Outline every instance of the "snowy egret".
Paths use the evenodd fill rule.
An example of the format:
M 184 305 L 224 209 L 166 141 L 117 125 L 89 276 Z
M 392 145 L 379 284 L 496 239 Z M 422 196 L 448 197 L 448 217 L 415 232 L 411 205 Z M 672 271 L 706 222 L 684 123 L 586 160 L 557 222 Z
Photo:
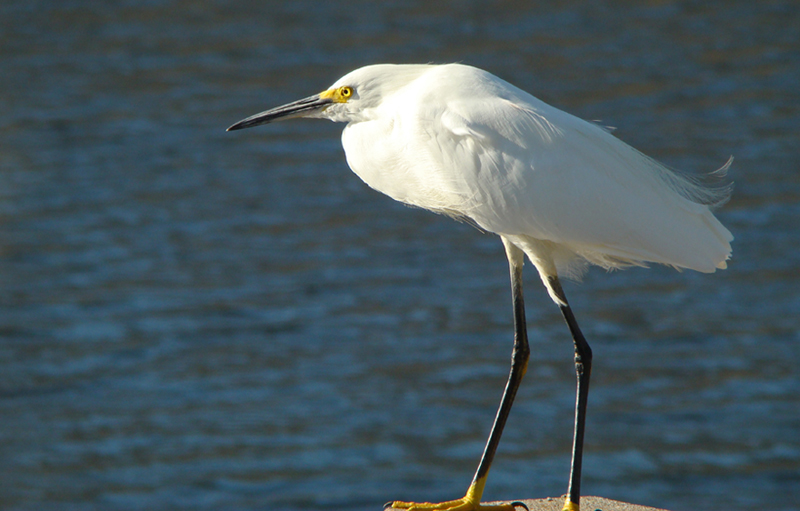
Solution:
M 557 109 L 485 71 L 463 65 L 366 65 L 344 76 L 323 92 L 249 117 L 229 127 L 229 131 L 295 117 L 323 118 L 347 123 L 341 139 L 350 169 L 371 187 L 400 202 L 463 220 L 500 236 L 510 265 L 514 327 L 511 371 L 483 455 L 465 497 L 440 504 L 400 502 L 386 504 L 394 508 L 472 511 L 486 507 L 480 502 L 488 473 L 519 384 L 527 368 L 529 353 L 522 288 L 522 268 L 525 255 L 537 269 L 545 288 L 564 316 L 574 343 L 577 386 L 571 470 L 564 510 L 578 511 L 583 444 L 592 354 L 564 294 L 559 276 L 578 278 L 590 263 L 609 269 L 652 262 L 709 273 L 726 267 L 733 237 L 710 211 L 729 199 L 731 185 L 709 183 L 723 176 L 731 161 L 714 173 L 699 178 L 671 170 L 620 141 L 603 129 Z M 503 505 L 498 509 L 511 510 L 514 505 Z

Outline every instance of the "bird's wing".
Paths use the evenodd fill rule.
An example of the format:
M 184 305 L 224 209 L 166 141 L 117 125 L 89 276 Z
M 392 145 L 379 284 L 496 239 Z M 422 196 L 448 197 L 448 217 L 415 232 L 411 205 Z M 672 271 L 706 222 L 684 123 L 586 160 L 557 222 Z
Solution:
M 634 264 L 649 261 L 708 271 L 723 263 L 730 252 L 731 235 L 714 217 L 705 202 L 712 202 L 713 193 L 685 179 L 627 145 L 599 127 L 554 108 L 532 97 L 508 99 L 493 96 L 450 102 L 442 114 L 437 138 L 439 164 L 433 166 L 448 174 L 455 168 L 460 175 L 461 196 L 466 198 L 461 211 L 485 229 L 500 234 L 521 235 L 558 244 L 595 263 L 616 267 L 615 261 Z

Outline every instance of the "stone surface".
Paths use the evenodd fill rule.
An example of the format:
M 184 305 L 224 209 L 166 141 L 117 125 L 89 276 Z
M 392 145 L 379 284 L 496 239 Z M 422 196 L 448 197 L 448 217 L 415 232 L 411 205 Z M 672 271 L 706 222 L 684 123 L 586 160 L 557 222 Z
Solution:
M 590 496 L 582 496 L 580 504 L 581 511 L 665 511 L 663 509 L 617 501 L 600 497 Z M 552 498 L 522 500 L 528 507 L 530 511 L 561 511 L 564 503 L 564 497 Z M 504 501 L 496 503 L 504 503 L 512 501 Z M 492 504 L 488 502 L 484 504 Z

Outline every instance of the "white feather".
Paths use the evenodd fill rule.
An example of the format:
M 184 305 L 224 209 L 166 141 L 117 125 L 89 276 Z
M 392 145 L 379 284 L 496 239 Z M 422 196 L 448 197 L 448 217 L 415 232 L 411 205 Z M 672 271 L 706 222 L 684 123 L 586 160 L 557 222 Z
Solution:
M 349 165 L 367 184 L 399 201 L 444 214 L 467 217 L 483 229 L 501 235 L 523 249 L 543 275 L 579 276 L 588 262 L 608 269 L 651 262 L 708 272 L 724 267 L 731 251 L 732 234 L 713 216 L 710 208 L 723 202 L 730 196 L 730 186 L 709 187 L 699 179 L 674 171 L 637 151 L 603 129 L 550 106 L 523 91 L 483 71 L 462 64 L 438 66 L 371 66 L 347 75 L 336 84 L 351 84 L 359 91 L 366 107 L 374 102 L 374 109 L 360 107 L 358 120 L 351 120 L 342 136 Z M 388 80 L 396 85 L 390 92 L 382 91 L 379 102 L 372 96 L 364 76 L 379 73 L 384 78 L 397 70 L 404 80 Z M 726 171 L 730 161 L 716 175 Z

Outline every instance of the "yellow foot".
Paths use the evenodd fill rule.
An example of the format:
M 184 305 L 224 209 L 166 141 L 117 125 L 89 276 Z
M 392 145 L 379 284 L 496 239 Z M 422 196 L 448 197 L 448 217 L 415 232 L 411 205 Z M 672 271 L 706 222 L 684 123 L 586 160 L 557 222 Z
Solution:
M 434 503 L 426 502 L 422 503 L 395 501 L 387 503 L 384 508 L 387 511 L 391 509 L 401 509 L 409 511 L 519 511 L 520 508 L 528 511 L 527 506 L 521 502 L 514 502 L 507 504 L 501 504 L 485 505 L 466 497 L 456 500 L 438 503 Z
M 565 503 L 562 509 L 562 511 L 579 511 L 579 504 L 573 502 L 569 500 L 569 496 L 565 499 Z

